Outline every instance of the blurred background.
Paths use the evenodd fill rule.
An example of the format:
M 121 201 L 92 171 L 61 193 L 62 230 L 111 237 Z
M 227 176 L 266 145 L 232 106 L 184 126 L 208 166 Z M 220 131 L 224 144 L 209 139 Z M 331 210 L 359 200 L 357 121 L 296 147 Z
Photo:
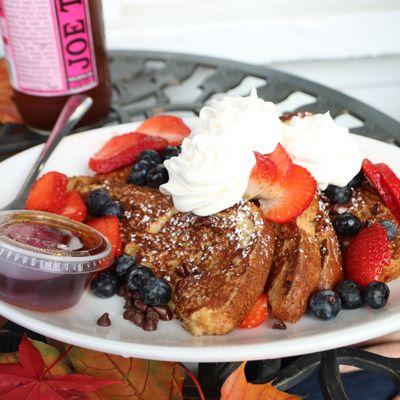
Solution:
M 108 48 L 116 49 L 139 49 L 172 51 L 228 58 L 252 63 L 265 64 L 314 80 L 343 91 L 370 104 L 400 120 L 399 98 L 400 94 L 400 0 L 191 0 L 103 0 Z

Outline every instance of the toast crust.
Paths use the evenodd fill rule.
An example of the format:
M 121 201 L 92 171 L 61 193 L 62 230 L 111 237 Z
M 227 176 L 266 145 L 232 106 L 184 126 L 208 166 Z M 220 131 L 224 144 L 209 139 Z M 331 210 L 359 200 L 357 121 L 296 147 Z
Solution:
M 341 254 L 336 234 L 322 203 L 317 196 L 310 205 L 308 209 L 294 221 L 290 223 L 276 226 L 275 231 L 277 236 L 275 254 L 271 271 L 267 285 L 268 298 L 273 316 L 282 321 L 295 323 L 306 313 L 309 299 L 312 293 L 318 290 L 333 289 L 338 282 L 343 279 Z

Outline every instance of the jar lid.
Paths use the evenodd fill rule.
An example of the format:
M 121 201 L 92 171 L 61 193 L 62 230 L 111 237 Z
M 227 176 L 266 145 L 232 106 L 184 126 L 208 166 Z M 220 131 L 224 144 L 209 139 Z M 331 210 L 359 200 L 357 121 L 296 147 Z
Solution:
M 22 210 L 0 211 L 0 262 L 12 263 L 20 267 L 58 273 L 85 273 L 107 268 L 113 260 L 111 253 L 112 248 L 110 242 L 101 233 L 86 225 L 55 214 L 38 211 Z

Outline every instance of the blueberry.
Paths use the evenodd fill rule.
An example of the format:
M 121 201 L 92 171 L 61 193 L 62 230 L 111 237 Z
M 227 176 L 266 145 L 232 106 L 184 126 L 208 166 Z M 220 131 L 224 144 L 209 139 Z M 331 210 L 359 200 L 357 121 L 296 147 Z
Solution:
M 339 235 L 350 236 L 357 234 L 361 228 L 362 224 L 359 218 L 350 213 L 345 213 L 340 215 L 333 221 L 333 225 L 336 231 Z
M 102 210 L 105 205 L 111 201 L 111 200 L 110 196 L 107 190 L 103 189 L 96 189 L 92 191 L 91 191 L 86 201 L 87 210 L 90 214 L 97 215 L 101 215 Z
M 356 175 L 352 178 L 352 180 L 346 185 L 353 188 L 359 187 L 363 181 L 364 177 L 364 175 L 363 171 L 361 171 Z
M 170 301 L 172 293 L 171 286 L 167 282 L 162 279 L 155 277 L 150 277 L 139 290 L 139 293 L 143 302 L 148 305 L 161 306 L 166 304 Z
M 90 286 L 92 291 L 97 297 L 104 298 L 108 298 L 113 296 L 117 291 L 119 285 L 119 281 L 116 275 L 110 272 L 101 272 L 97 277 L 93 279 Z
M 367 285 L 364 289 L 363 294 L 363 298 L 366 304 L 370 307 L 374 309 L 379 309 L 383 307 L 387 304 L 389 298 L 390 292 L 389 288 L 384 282 L 374 281 Z
M 136 264 L 135 258 L 126 254 L 123 254 L 123 255 L 117 258 L 115 262 L 115 269 L 114 271 L 116 275 L 120 278 L 125 278 L 131 268 L 135 266 Z
M 144 160 L 145 160 L 149 162 L 153 166 L 162 162 L 161 158 L 157 151 L 153 150 L 146 150 L 139 154 L 137 161 Z
M 146 177 L 149 170 L 154 164 L 147 160 L 138 160 L 133 166 L 129 176 L 128 177 L 127 181 L 128 183 L 132 183 L 139 186 L 143 186 L 146 185 Z
M 314 293 L 311 297 L 309 301 L 309 305 L 311 309 L 317 318 L 324 320 L 329 320 L 335 318 L 342 308 L 341 300 L 338 294 L 333 291 L 329 290 L 323 290 Z
M 324 193 L 328 197 L 330 201 L 334 203 L 338 203 L 342 204 L 347 203 L 351 200 L 353 193 L 351 187 L 347 186 L 341 187 L 333 185 L 328 185 L 328 186 Z
M 346 309 L 355 309 L 360 307 L 363 305 L 362 290 L 359 284 L 355 282 L 348 280 L 344 280 L 336 286 L 336 293 L 340 296 L 343 308 Z
M 168 172 L 166 168 L 162 165 L 160 164 L 150 169 L 147 175 L 147 180 L 146 178 L 147 184 L 148 186 L 154 188 L 159 188 L 159 186 L 167 182 L 169 178 Z
M 124 209 L 122 205 L 119 201 L 112 201 L 105 205 L 102 210 L 101 214 L 104 216 L 116 216 L 120 219 L 124 217 L 125 210 Z
M 135 291 L 139 290 L 149 278 L 153 277 L 153 275 L 152 271 L 148 267 L 142 266 L 133 266 L 130 270 L 127 275 L 127 284 L 129 289 Z
M 384 220 L 379 223 L 386 229 L 388 240 L 391 241 L 396 237 L 398 233 L 398 229 L 396 224 L 391 221 L 388 220 Z
M 170 146 L 166 146 L 162 152 L 162 158 L 164 161 L 171 158 L 172 157 L 178 156 L 180 154 L 180 150 L 178 147 Z

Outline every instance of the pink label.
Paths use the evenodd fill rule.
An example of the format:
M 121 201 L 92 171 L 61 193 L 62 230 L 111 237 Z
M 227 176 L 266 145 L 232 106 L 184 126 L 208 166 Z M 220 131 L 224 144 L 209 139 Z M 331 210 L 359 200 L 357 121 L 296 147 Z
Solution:
M 88 0 L 0 0 L 0 22 L 6 55 L 10 68 L 12 83 L 17 90 L 29 94 L 44 96 L 57 96 L 81 92 L 92 88 L 98 85 L 98 81 L 88 5 Z

